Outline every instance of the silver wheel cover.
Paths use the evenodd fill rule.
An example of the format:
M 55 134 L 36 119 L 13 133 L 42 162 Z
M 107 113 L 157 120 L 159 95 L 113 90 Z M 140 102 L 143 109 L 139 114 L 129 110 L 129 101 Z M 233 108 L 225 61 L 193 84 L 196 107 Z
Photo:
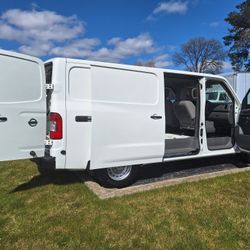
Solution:
M 120 166 L 122 167 L 117 167 L 109 168 L 107 169 L 107 173 L 110 178 L 115 181 L 121 181 L 125 179 L 130 175 L 132 168 L 132 166 Z

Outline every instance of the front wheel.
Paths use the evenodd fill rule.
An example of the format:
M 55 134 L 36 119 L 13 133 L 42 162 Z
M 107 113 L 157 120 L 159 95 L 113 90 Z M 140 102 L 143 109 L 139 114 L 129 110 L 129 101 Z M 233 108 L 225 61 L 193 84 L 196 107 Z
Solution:
M 130 185 L 135 182 L 137 172 L 137 168 L 138 167 L 129 165 L 130 166 L 125 166 L 108 168 L 104 169 L 96 170 L 94 172 L 94 176 L 100 183 L 102 185 L 105 187 L 110 187 L 121 188 L 126 187 Z

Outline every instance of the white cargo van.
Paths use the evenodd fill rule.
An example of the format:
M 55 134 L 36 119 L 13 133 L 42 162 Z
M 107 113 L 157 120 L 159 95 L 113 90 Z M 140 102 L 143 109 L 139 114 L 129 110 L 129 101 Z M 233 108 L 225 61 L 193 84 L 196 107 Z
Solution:
M 0 50 L 0 161 L 32 158 L 37 160 L 41 173 L 49 168 L 76 170 L 88 170 L 94 173 L 101 182 L 107 185 L 121 187 L 131 184 L 135 177 L 137 166 L 151 163 L 172 161 L 238 153 L 242 151 L 250 153 L 250 93 L 245 97 L 241 111 L 239 101 L 234 91 L 225 78 L 218 76 L 179 71 L 80 60 L 61 58 L 55 58 L 44 63 L 37 58 L 17 53 Z M 206 92 L 217 92 L 224 93 L 227 97 L 224 102 L 210 102 L 206 97 Z

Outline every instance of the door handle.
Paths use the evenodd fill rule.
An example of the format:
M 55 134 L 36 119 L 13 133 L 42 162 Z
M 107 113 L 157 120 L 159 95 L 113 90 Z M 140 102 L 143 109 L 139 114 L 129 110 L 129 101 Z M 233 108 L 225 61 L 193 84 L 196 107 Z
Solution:
M 75 119 L 76 122 L 91 122 L 92 121 L 92 117 L 90 116 L 76 116 Z
M 7 117 L 0 117 L 0 122 L 6 122 L 7 121 Z
M 156 115 L 158 114 L 154 114 L 150 116 L 150 118 L 155 120 L 160 119 L 162 119 L 162 116 Z

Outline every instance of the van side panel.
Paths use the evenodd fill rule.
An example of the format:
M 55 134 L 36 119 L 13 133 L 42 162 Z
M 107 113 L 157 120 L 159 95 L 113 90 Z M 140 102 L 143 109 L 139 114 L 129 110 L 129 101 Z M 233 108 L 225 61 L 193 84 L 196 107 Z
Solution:
M 92 130 L 91 161 L 90 169 L 94 169 L 135 164 L 139 164 L 162 161 L 164 152 L 164 129 L 165 125 L 164 118 L 164 104 L 163 99 L 164 95 L 163 74 L 158 74 L 151 72 L 147 72 L 123 69 L 92 66 L 92 103 L 93 101 Z M 162 119 L 152 119 L 153 114 L 162 117 Z

